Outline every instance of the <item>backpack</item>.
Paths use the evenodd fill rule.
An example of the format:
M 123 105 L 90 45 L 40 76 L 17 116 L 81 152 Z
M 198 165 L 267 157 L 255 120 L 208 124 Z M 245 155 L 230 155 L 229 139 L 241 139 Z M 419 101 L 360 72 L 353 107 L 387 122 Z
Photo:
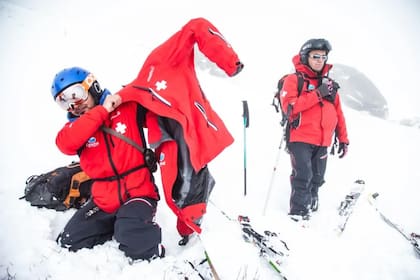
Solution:
M 66 166 L 60 167 L 43 174 L 30 176 L 26 181 L 26 186 L 24 190 L 24 196 L 20 197 L 19 200 L 25 198 L 31 205 L 40 208 L 54 209 L 58 211 L 63 211 L 72 208 L 80 208 L 82 204 L 90 198 L 90 194 L 92 181 L 81 168 L 79 162 L 73 162 Z
M 299 72 L 294 72 L 296 73 L 292 73 L 286 74 L 279 79 L 277 86 L 277 92 L 276 90 L 272 103 L 273 107 L 274 106 L 277 113 L 281 112 L 282 114 L 282 119 L 280 123 L 283 128 L 287 121 L 288 123 L 288 119 L 290 116 L 290 112 L 291 108 L 289 106 L 288 111 L 289 112 L 284 112 L 281 102 L 281 98 L 280 96 L 283 86 L 285 78 L 289 76 L 290 75 L 297 75 L 298 87 L 298 96 L 300 96 L 301 92 L 302 92 L 305 80 L 304 79 L 303 74 Z

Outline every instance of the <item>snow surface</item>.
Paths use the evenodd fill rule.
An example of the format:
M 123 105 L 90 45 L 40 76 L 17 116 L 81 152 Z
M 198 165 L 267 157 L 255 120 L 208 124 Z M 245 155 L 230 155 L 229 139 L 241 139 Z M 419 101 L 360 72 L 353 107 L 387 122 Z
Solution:
M 257 229 L 280 232 L 292 250 L 285 266 L 290 279 L 420 279 L 420 262 L 406 240 L 382 221 L 372 207 L 362 198 L 343 235 L 338 236 L 333 233 L 333 222 L 338 204 L 355 179 L 365 179 L 367 192 L 379 192 L 378 204 L 389 218 L 405 226 L 408 231 L 420 232 L 419 181 L 418 165 L 420 136 L 420 129 L 400 125 L 397 120 L 403 117 L 407 119 L 418 117 L 420 95 L 414 81 L 420 76 L 419 35 L 418 31 L 420 6 L 418 1 L 225 1 L 182 1 L 42 0 L 36 1 L 0 0 L 0 92 L 2 107 L 0 111 L 1 132 L 0 237 L 0 279 L 171 279 L 167 272 L 176 259 L 186 258 L 198 250 L 195 241 L 185 248 L 177 246 L 175 218 L 162 199 L 159 206 L 157 220 L 162 228 L 167 258 L 130 265 L 114 241 L 75 253 L 71 253 L 57 246 L 54 240 L 74 211 L 64 213 L 30 207 L 28 203 L 18 199 L 23 193 L 26 178 L 69 163 L 76 158 L 61 155 L 54 143 L 56 133 L 66 121 L 65 114 L 53 101 L 49 91 L 53 75 L 62 68 L 76 65 L 84 67 L 95 73 L 102 85 L 114 92 L 134 78 L 149 52 L 193 17 L 205 17 L 214 23 L 230 42 L 245 64 L 245 70 L 235 78 L 225 78 L 211 72 L 211 68 L 197 68 L 199 79 L 206 94 L 237 140 L 209 165 L 217 183 L 203 225 L 205 231 L 221 231 L 221 210 L 233 217 L 239 214 L 249 215 Z M 280 117 L 270 105 L 277 79 L 292 68 L 291 59 L 305 40 L 314 37 L 327 37 L 333 46 L 329 62 L 346 64 L 355 67 L 367 75 L 383 93 L 390 107 L 390 120 L 383 120 L 344 107 L 351 144 L 347 158 L 330 157 L 325 183 L 320 192 L 320 209 L 307 229 L 298 228 L 286 218 L 290 189 L 288 179 L 290 168 L 288 155 L 281 150 L 265 216 L 262 212 L 278 156 L 281 131 L 279 124 Z M 242 116 L 242 100 L 248 100 L 250 113 L 250 127 L 244 130 Z M 260 263 L 259 279 L 277 278 L 264 263 Z M 244 153 L 247 157 L 247 196 L 243 195 Z M 227 238 L 217 245 L 229 249 Z M 223 269 L 229 268 L 229 261 L 225 260 Z

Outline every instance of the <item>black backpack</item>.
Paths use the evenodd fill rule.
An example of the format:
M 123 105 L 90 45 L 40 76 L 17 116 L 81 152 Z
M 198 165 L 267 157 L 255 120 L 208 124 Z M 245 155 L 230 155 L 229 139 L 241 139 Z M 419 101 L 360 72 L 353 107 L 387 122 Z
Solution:
M 297 75 L 298 91 L 298 97 L 302 92 L 305 81 L 303 74 L 299 72 L 292 73 L 286 74 L 279 79 L 277 86 L 277 90 L 274 95 L 272 103 L 277 113 L 282 112 L 282 118 L 280 124 L 284 129 L 283 136 L 287 144 L 289 143 L 290 135 L 290 129 L 297 126 L 299 122 L 299 118 L 296 119 L 290 122 L 289 119 L 291 112 L 293 106 L 289 105 L 287 112 L 284 111 L 281 103 L 281 99 L 280 95 L 283 87 L 285 78 L 290 75 Z
M 81 168 L 79 162 L 74 162 L 69 165 L 57 168 L 44 174 L 30 176 L 26 181 L 26 186 L 24 190 L 24 195 L 20 199 L 24 198 L 33 206 L 43 208 L 54 209 L 58 211 L 63 211 L 72 208 L 80 208 L 80 206 L 90 198 L 92 181 Z
M 281 126 L 284 126 L 288 121 L 288 119 L 290 115 L 290 111 L 289 110 L 292 108 L 289 108 L 288 112 L 284 112 L 282 108 L 281 100 L 280 96 L 283 86 L 285 78 L 290 75 L 297 75 L 298 85 L 298 96 L 300 96 L 301 92 L 302 92 L 305 80 L 302 73 L 298 72 L 294 72 L 296 73 L 285 74 L 283 77 L 282 76 L 278 82 L 277 87 L 277 92 L 276 90 L 272 103 L 273 107 L 274 106 L 277 113 L 281 112 L 282 114 Z

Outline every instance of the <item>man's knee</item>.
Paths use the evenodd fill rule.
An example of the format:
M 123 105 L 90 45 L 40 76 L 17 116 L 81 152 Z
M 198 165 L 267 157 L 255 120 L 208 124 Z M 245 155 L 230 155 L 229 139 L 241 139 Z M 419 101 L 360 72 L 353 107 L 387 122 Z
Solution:
M 159 248 L 161 241 L 161 228 L 154 222 L 155 204 L 147 200 L 139 199 L 136 201 L 132 201 L 120 208 L 117 214 L 117 217 L 115 225 L 115 238 L 120 243 L 119 248 L 129 257 L 133 259 L 149 259 L 155 256 L 160 256 Z
M 65 230 L 60 233 L 56 240 L 58 244 L 62 247 L 74 252 L 80 249 L 85 248 L 92 248 L 96 245 L 99 245 L 104 243 L 107 241 L 112 239 L 112 232 L 108 233 L 104 233 L 95 235 L 79 235 L 76 233 Z
M 72 251 L 76 251 L 82 248 L 91 248 L 96 245 L 102 244 L 108 240 L 111 240 L 114 230 L 114 223 L 115 219 L 114 215 L 106 213 L 102 211 L 98 211 L 86 218 L 86 213 L 95 208 L 95 204 L 90 203 L 77 211 L 69 221 L 57 238 L 57 243 L 62 247 L 67 248 Z

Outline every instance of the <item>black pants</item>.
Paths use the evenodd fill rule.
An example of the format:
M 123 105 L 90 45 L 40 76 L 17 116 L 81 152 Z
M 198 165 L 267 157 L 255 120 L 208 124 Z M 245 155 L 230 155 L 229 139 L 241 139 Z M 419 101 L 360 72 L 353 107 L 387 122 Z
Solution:
M 288 144 L 288 149 L 290 153 L 292 166 L 292 173 L 290 177 L 292 191 L 291 189 L 290 206 L 290 214 L 295 215 L 304 215 L 308 213 L 311 202 L 312 199 L 318 196 L 318 189 L 324 182 L 328 153 L 327 147 L 318 146 L 300 142 L 293 142 Z
M 114 213 L 110 214 L 98 209 L 94 202 L 90 201 L 77 211 L 69 221 L 57 239 L 58 244 L 72 251 L 76 251 L 82 248 L 91 248 L 96 245 L 101 244 L 109 240 L 114 236 L 117 242 L 119 242 L 119 248 L 124 251 L 125 255 L 133 259 L 149 259 L 158 255 L 158 246 L 161 242 L 161 229 L 154 221 L 157 203 L 155 200 L 148 198 L 133 198 L 124 204 Z

